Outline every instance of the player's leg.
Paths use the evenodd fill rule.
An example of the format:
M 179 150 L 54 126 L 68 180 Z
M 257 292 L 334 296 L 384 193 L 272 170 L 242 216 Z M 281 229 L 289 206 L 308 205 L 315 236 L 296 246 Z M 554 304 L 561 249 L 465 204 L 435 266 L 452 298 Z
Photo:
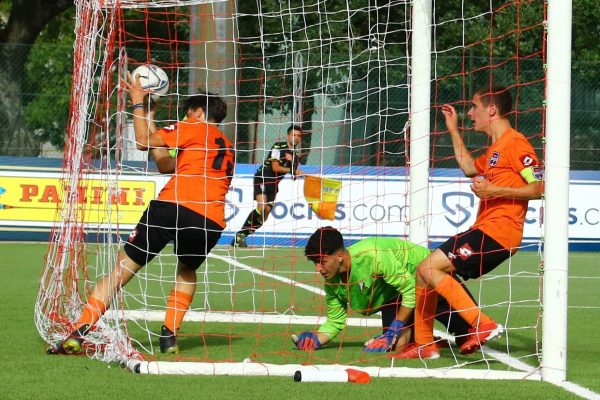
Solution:
M 211 220 L 184 207 L 180 207 L 178 217 L 178 232 L 175 238 L 175 252 L 179 258 L 174 286 L 167 301 L 167 309 L 159 340 L 160 349 L 162 353 L 176 353 L 180 350 L 177 345 L 176 335 L 187 312 L 192 302 L 196 287 L 197 278 L 196 271 L 205 260 L 207 255 L 217 243 L 221 235 L 223 228 Z
M 75 329 L 63 342 L 47 350 L 49 354 L 77 354 L 81 352 L 85 337 L 93 326 L 104 314 L 110 305 L 110 301 L 119 290 L 123 286 L 128 283 L 135 274 L 142 266 L 136 263 L 125 254 L 119 254 L 119 260 L 116 265 L 110 273 L 99 281 L 89 296 L 79 319 L 75 324 Z
M 241 229 L 237 232 L 233 241 L 231 245 L 238 247 L 247 247 L 246 237 L 254 232 L 261 227 L 266 219 L 264 215 L 264 205 L 266 200 L 266 196 L 261 194 L 257 194 L 255 200 L 256 198 L 257 207 L 252 210 L 249 214 Z
M 457 312 L 452 310 L 446 300 L 443 296 L 439 296 L 435 313 L 436 315 L 436 320 L 446 327 L 447 332 L 455 337 L 455 342 L 459 347 L 466 341 L 471 327 Z M 459 282 L 470 297 L 475 301 L 471 293 L 457 275 L 453 275 L 453 278 Z M 445 347 L 440 344 L 445 342 L 435 339 L 439 347 Z
M 469 354 L 479 349 L 482 344 L 502 333 L 503 327 L 492 320 L 489 316 L 482 312 L 476 303 L 462 285 L 454 279 L 448 272 L 454 272 L 466 279 L 476 278 L 490 271 L 510 256 L 510 252 L 502 248 L 498 243 L 478 229 L 468 231 L 445 243 L 433 252 L 431 256 L 438 261 L 426 266 L 419 265 L 417 274 L 447 300 L 451 308 L 455 310 L 460 310 L 460 316 L 471 326 L 470 335 L 461 346 L 461 353 Z
M 238 247 L 247 247 L 246 241 L 246 237 L 253 233 L 261 227 L 267 219 L 272 208 L 272 204 L 276 196 L 278 185 L 277 181 L 272 179 L 266 179 L 261 176 L 254 176 L 254 193 L 256 204 L 256 208 L 251 211 L 248 216 L 241 229 L 237 232 L 231 245 Z
M 168 206 L 163 202 L 151 201 L 136 227 L 131 233 L 120 254 L 119 259 L 112 271 L 98 282 L 92 292 L 88 297 L 80 318 L 74 326 L 74 331 L 63 342 L 48 350 L 49 353 L 58 353 L 75 354 L 81 351 L 85 336 L 94 325 L 106 311 L 110 304 L 111 300 L 123 286 L 127 284 L 140 269 L 154 258 L 171 239 L 169 229 L 162 229 L 163 217 L 170 212 Z
M 247 247 L 246 241 L 246 237 L 261 227 L 264 221 L 262 214 L 262 211 L 259 206 L 260 202 L 263 201 L 266 196 L 266 186 L 264 177 L 260 175 L 255 175 L 253 179 L 253 189 L 254 198 L 257 204 L 257 205 L 248 215 L 241 229 L 236 234 L 231 244 L 232 246 L 239 247 Z
M 440 357 L 438 347 L 434 342 L 433 331 L 433 327 L 435 316 L 435 312 L 437 305 L 437 292 L 433 289 L 427 286 L 417 273 L 416 278 L 416 304 L 414 312 L 414 342 L 398 348 L 401 349 L 393 358 L 410 359 L 436 359 Z M 421 263 L 430 263 L 431 255 Z
M 196 268 L 192 268 L 183 263 L 178 261 L 175 283 L 167 301 L 167 305 L 164 323 L 161 329 L 161 334 L 159 338 L 160 351 L 163 353 L 173 354 L 178 353 L 179 349 L 176 340 L 176 334 L 186 313 L 190 306 L 195 292 L 197 279 Z

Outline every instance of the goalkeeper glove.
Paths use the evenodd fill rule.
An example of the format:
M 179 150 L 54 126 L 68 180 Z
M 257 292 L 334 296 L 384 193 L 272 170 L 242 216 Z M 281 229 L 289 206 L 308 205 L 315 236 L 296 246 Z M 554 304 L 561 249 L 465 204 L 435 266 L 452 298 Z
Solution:
M 307 351 L 314 350 L 318 349 L 322 347 L 322 345 L 319 340 L 317 333 L 312 331 L 306 331 L 297 336 L 292 334 L 292 340 L 298 349 Z
M 367 352 L 384 352 L 392 350 L 401 332 L 404 327 L 404 323 L 398 320 L 394 320 L 386 332 L 370 340 L 365 344 L 364 351 Z

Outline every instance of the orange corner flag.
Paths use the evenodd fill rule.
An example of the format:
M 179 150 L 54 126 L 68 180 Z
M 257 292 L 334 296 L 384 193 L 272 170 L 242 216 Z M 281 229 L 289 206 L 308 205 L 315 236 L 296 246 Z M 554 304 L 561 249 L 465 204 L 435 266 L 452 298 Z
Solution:
M 342 185 L 341 181 L 333 179 L 320 177 L 318 176 L 306 175 L 304 182 L 304 194 L 305 198 L 315 213 L 321 218 L 330 220 L 334 219 L 337 206 L 337 201 Z

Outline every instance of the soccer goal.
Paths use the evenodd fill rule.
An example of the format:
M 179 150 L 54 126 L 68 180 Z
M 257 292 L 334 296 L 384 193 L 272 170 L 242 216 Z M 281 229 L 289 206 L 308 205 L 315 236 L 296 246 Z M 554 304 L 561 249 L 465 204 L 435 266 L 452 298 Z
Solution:
M 169 92 L 160 98 L 155 125 L 164 126 L 185 118 L 180 106 L 201 88 L 219 93 L 228 105 L 228 115 L 221 127 L 236 146 L 236 167 L 226 206 L 228 224 L 219 243 L 198 271 L 198 285 L 194 300 L 178 334 L 179 355 L 162 355 L 158 349 L 158 339 L 177 260 L 169 246 L 115 296 L 108 311 L 86 337 L 85 355 L 105 362 L 118 362 L 139 373 L 166 374 L 292 375 L 302 367 L 320 371 L 356 368 L 374 376 L 565 380 L 566 346 L 566 217 L 546 236 L 553 216 L 567 213 L 568 149 L 565 175 L 564 142 L 546 151 L 546 132 L 556 132 L 557 126 L 568 128 L 568 85 L 558 78 L 564 69 L 553 70 L 549 60 L 567 56 L 549 52 L 551 38 L 558 40 L 568 25 L 547 18 L 557 12 L 539 1 L 492 2 L 400 1 L 330 1 L 102 0 L 78 0 L 72 100 L 63 168 L 64 203 L 59 206 L 44 265 L 34 318 L 40 335 L 49 345 L 62 341 L 70 332 L 94 283 L 112 270 L 122 245 L 145 209 L 170 177 L 158 173 L 153 160 L 135 149 L 131 114 L 118 80 L 141 64 L 153 63 L 169 75 Z M 520 251 L 490 274 L 467 285 L 483 310 L 505 326 L 507 334 L 468 357 L 459 354 L 452 336 L 443 325 L 435 326 L 438 338 L 449 343 L 439 360 L 394 361 L 384 353 L 364 354 L 362 343 L 381 332 L 381 317 L 350 313 L 346 328 L 325 348 L 311 353 L 297 350 L 289 337 L 302 331 L 316 329 L 327 318 L 322 279 L 304 256 L 305 241 L 317 227 L 333 225 L 351 242 L 372 236 L 396 236 L 433 248 L 448 237 L 467 229 L 474 220 L 478 202 L 465 178 L 460 177 L 439 107 L 448 102 L 458 110 L 460 127 L 470 148 L 486 146 L 485 135 L 470 134 L 466 114 L 474 89 L 487 83 L 509 87 L 515 100 L 512 124 L 532 142 L 540 158 L 547 158 L 548 184 L 557 194 L 552 205 L 539 201 L 531 201 Z M 303 172 L 342 181 L 333 221 L 318 218 L 303 195 L 304 179 L 283 178 L 270 215 L 262 227 L 247 238 L 247 249 L 229 246 L 254 206 L 252 177 L 273 143 L 284 141 L 289 125 L 300 125 L 304 132 L 300 149 Z M 544 304 L 553 304 L 553 311 L 565 319 L 552 327 L 553 339 L 548 342 L 542 331 Z M 543 237 L 557 254 L 550 258 L 543 254 Z M 566 101 L 551 103 L 553 95 Z

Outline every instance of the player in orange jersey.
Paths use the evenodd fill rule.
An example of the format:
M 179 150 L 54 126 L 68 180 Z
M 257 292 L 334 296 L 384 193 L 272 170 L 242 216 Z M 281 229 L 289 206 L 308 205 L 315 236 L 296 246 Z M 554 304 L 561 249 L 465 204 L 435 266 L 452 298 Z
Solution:
M 138 149 L 144 151 L 152 147 L 158 168 L 163 173 L 175 172 L 156 199 L 151 201 L 125 245 L 116 265 L 109 275 L 100 280 L 90 295 L 73 332 L 62 342 L 50 349 L 50 353 L 74 354 L 81 352 L 86 335 L 110 305 L 111 299 L 140 269 L 154 258 L 172 240 L 178 260 L 175 282 L 167 303 L 167 310 L 159 341 L 161 353 L 178 353 L 176 333 L 192 301 L 196 286 L 196 271 L 219 239 L 225 226 L 225 197 L 232 179 L 234 163 L 234 150 L 229 140 L 218 128 L 218 124 L 226 117 L 227 107 L 221 98 L 211 93 L 204 93 L 189 97 L 185 102 L 186 119 L 169 126 L 157 130 L 149 119 L 149 114 L 144 99 L 148 93 L 137 78 L 134 82 L 122 82 L 131 97 L 135 135 Z M 171 159 L 165 148 L 174 148 L 178 150 L 177 159 Z
M 506 88 L 494 87 L 490 89 L 479 89 L 474 93 L 468 115 L 475 131 L 486 133 L 491 140 L 491 144 L 481 156 L 473 158 L 467 149 L 459 132 L 457 111 L 451 105 L 445 104 L 442 109 L 459 166 L 466 176 L 473 178 L 471 189 L 480 200 L 476 222 L 470 229 L 449 239 L 418 265 L 415 316 L 415 343 L 405 346 L 396 357 L 401 358 L 437 358 L 439 354 L 433 336 L 433 324 L 438 294 L 445 298 L 453 309 L 462 310 L 459 315 L 471 325 L 470 334 L 460 347 L 461 354 L 470 354 L 476 351 L 489 340 L 499 336 L 503 331 L 503 327 L 484 314 L 450 274 L 457 274 L 466 280 L 479 277 L 491 271 L 517 251 L 521 243 L 528 200 L 541 198 L 543 191 L 543 173 L 533 148 L 524 136 L 512 128 L 508 116 L 512 109 L 512 97 Z

